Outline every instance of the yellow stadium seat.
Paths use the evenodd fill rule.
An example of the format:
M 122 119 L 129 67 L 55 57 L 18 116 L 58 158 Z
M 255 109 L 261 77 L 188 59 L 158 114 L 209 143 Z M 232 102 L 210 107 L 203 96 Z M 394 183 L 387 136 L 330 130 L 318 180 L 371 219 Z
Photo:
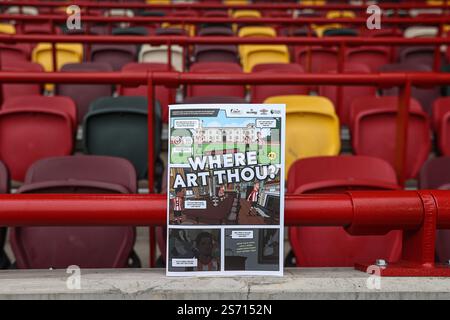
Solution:
M 301 0 L 298 2 L 302 5 L 313 6 L 324 6 L 326 4 L 326 0 Z
M 286 160 L 285 167 L 287 173 L 292 164 L 299 159 L 318 156 L 332 156 L 340 154 L 340 128 L 339 121 L 332 103 L 329 99 L 323 97 L 294 95 L 289 95 L 285 96 L 276 96 L 266 99 L 264 103 L 273 104 L 286 104 L 286 147 L 285 156 Z
M 271 27 L 261 26 L 247 26 L 243 27 L 239 30 L 238 35 L 240 37 L 276 37 L 277 34 L 275 29 Z
M 171 0 L 146 0 L 146 3 L 149 4 L 171 4 Z
M 290 61 L 289 53 L 287 45 L 243 45 L 240 47 L 241 61 L 244 72 L 250 73 L 255 65 L 266 63 L 289 63 Z
M 83 59 L 83 48 L 82 44 L 72 44 L 60 43 L 56 45 L 57 61 L 57 70 L 60 70 L 63 65 L 70 63 L 81 63 Z M 52 47 L 50 43 L 39 43 L 33 51 L 32 54 L 32 60 L 33 62 L 41 64 L 46 72 L 50 72 L 53 71 Z M 53 90 L 53 85 L 46 84 L 46 90 Z
M 237 10 L 233 12 L 232 17 L 235 18 L 239 19 L 240 18 L 261 18 L 262 16 L 260 12 L 256 10 Z
M 4 23 L 0 23 L 0 33 L 7 34 L 15 34 L 16 32 L 15 26 L 11 24 Z
M 331 11 L 327 12 L 326 18 L 328 19 L 345 18 L 355 18 L 356 16 L 354 12 L 352 11 L 347 11 L 343 10 L 345 11 Z
M 223 0 L 223 3 L 226 5 L 245 5 L 249 4 L 249 1 L 247 0 Z

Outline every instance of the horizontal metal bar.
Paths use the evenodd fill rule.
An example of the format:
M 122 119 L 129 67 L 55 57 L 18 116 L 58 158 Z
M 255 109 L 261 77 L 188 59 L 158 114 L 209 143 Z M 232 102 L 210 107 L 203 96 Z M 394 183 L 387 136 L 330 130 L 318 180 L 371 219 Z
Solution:
M 240 73 L 189 73 L 167 72 L 152 72 L 153 83 L 169 86 L 177 86 L 183 84 L 248 84 L 252 85 L 273 84 L 309 84 L 324 85 L 397 86 L 403 85 L 408 79 L 414 85 L 422 85 L 426 86 L 448 84 L 450 83 L 450 74 L 429 72 L 419 73 L 390 73 L 368 74 L 276 74 Z M 76 72 L 0 72 L 0 83 L 102 83 L 121 84 L 129 86 L 135 86 L 147 84 L 149 74 L 145 72 L 132 73 L 128 72 L 110 72 L 104 73 L 94 72 L 90 73 Z
M 319 17 L 278 18 L 269 18 L 265 17 L 259 18 L 233 18 L 211 17 L 173 17 L 169 16 L 161 17 L 144 17 L 136 16 L 132 17 L 124 16 L 94 16 L 82 15 L 82 22 L 113 23 L 118 23 L 153 24 L 158 23 L 187 24 L 199 24 L 214 23 L 221 24 L 228 23 L 251 24 L 294 25 L 299 26 L 311 24 L 332 24 L 337 23 L 355 25 L 366 25 L 367 21 L 367 17 L 345 18 L 335 18 L 331 19 Z M 387 26 L 392 25 L 434 25 L 436 26 L 450 22 L 448 16 L 442 15 L 438 17 L 391 18 L 383 18 L 383 25 Z M 30 15 L 12 14 L 0 14 L 0 20 L 38 22 L 65 22 L 68 16 L 64 14 L 53 14 L 51 15 L 45 14 L 34 16 Z
M 426 46 L 450 45 L 450 37 L 418 38 L 384 37 L 378 37 L 374 38 L 366 37 L 335 37 L 323 38 L 301 37 L 276 37 L 272 38 L 234 37 L 213 36 L 213 37 L 161 36 L 110 36 L 88 35 L 24 35 L 18 34 L 14 35 L 0 34 L 0 43 L 35 43 L 39 42 L 58 43 L 72 43 L 127 44 L 151 44 L 156 45 L 171 44 L 188 45 L 215 44 L 228 45 L 261 44 L 296 45 L 327 46 L 336 46 L 342 44 L 350 47 L 355 46 Z
M 367 5 L 335 4 L 326 4 L 322 6 L 290 3 L 250 4 L 252 5 L 204 3 L 188 3 L 166 4 L 149 4 L 126 2 L 122 3 L 114 2 L 103 2 L 99 3 L 83 1 L 77 1 L 76 3 L 69 1 L 62 2 L 40 1 L 19 1 L 15 0 L 6 2 L 0 4 L 2 6 L 17 6 L 54 7 L 61 7 L 76 4 L 82 7 L 103 9 L 108 8 L 148 9 L 181 9 L 202 10 L 235 9 L 273 10 L 306 9 L 314 9 L 319 11 L 332 10 L 350 10 L 355 11 L 366 10 Z M 379 3 L 378 6 L 383 10 L 392 9 L 443 9 L 449 6 L 445 4 L 431 6 L 423 2 L 395 3 Z

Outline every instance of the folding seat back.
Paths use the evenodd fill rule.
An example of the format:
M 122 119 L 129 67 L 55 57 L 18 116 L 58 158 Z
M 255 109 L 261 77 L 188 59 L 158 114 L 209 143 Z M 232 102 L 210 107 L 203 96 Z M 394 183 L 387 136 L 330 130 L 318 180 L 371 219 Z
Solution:
M 139 179 L 146 178 L 148 171 L 148 122 L 147 118 L 148 110 L 148 105 L 146 97 L 118 97 L 114 98 L 110 97 L 98 99 L 92 103 L 90 110 L 85 118 L 83 128 L 83 136 L 85 151 L 88 154 L 121 157 L 129 160 L 134 165 Z M 154 122 L 153 123 L 154 141 L 153 146 L 156 160 L 161 150 L 161 116 L 159 103 L 157 103 L 153 115 Z
M 430 38 L 437 37 L 438 35 L 438 27 L 428 26 L 412 26 L 407 28 L 404 32 L 404 37 L 407 38 Z
M 78 63 L 82 62 L 83 58 L 83 44 L 77 44 L 59 43 L 56 45 L 57 63 L 57 70 L 60 70 L 65 64 L 72 63 Z M 46 72 L 53 71 L 52 46 L 48 43 L 39 43 L 34 49 L 32 53 L 32 61 L 38 63 L 42 65 Z
M 14 25 L 7 23 L 0 23 L 0 34 L 16 34 L 16 29 Z
M 323 33 L 323 37 L 354 37 L 358 36 L 358 31 L 353 29 L 347 28 L 342 28 L 338 29 L 329 29 L 324 31 Z
M 389 47 L 361 47 L 359 48 L 352 48 L 346 52 L 347 57 L 346 61 L 350 63 L 356 63 L 368 66 L 371 72 L 375 73 L 378 72 L 379 68 L 385 65 L 390 63 L 391 57 L 391 51 Z
M 431 115 L 432 111 L 433 102 L 440 96 L 440 88 L 436 86 L 437 87 L 412 87 L 411 92 L 411 96 L 421 103 L 420 104 L 427 114 Z M 386 65 L 380 68 L 380 72 L 388 73 L 403 72 L 431 72 L 432 68 L 427 66 L 418 64 L 410 63 L 403 63 L 399 64 L 392 64 Z M 398 96 L 399 92 L 398 88 L 390 88 L 388 89 L 382 89 L 381 92 L 383 96 Z
M 290 242 L 296 258 L 297 267 L 353 267 L 355 263 L 373 262 L 377 259 L 384 259 L 390 262 L 396 262 L 400 258 L 402 242 L 402 231 L 392 231 L 386 235 L 378 236 L 351 236 L 341 227 L 289 227 Z M 341 193 L 350 190 L 399 190 L 395 172 L 389 164 L 383 160 L 369 157 L 349 156 L 340 157 L 321 157 L 298 160 L 292 165 L 288 175 L 288 192 L 298 194 L 335 193 Z
M 315 47 L 295 47 L 295 56 L 296 62 L 302 66 L 306 72 L 319 73 L 323 72 L 325 70 L 333 69 L 337 69 L 338 53 L 335 48 Z
M 38 84 L 3 84 L 2 87 L 3 100 L 5 101 L 9 99 L 15 97 L 24 96 L 41 95 L 41 86 Z M 3 71 L 18 72 L 42 72 L 44 71 L 41 65 L 34 63 L 22 61 L 18 61 L 12 62 L 11 62 L 2 66 L 1 69 Z
M 261 12 L 257 11 L 258 10 L 253 10 L 239 9 L 241 10 L 236 10 L 232 13 L 232 17 L 236 19 L 245 18 L 261 18 L 262 16 Z
M 6 242 L 7 228 L 0 228 L 0 269 L 6 269 L 10 266 L 10 262 L 9 259 L 4 250 L 4 247 Z M 9 174 L 7 169 L 5 165 L 0 161 L 0 194 L 4 194 L 9 192 Z
M 135 227 L 69 227 L 26 227 L 14 228 L 11 233 L 11 246 L 17 260 L 17 267 L 21 269 L 33 269 L 66 268 L 71 265 L 77 265 L 83 268 L 122 268 L 127 266 L 135 241 Z M 32 165 L 27 173 L 26 182 L 18 191 L 18 193 L 107 193 L 111 194 L 120 193 L 136 193 L 136 174 L 132 165 L 124 159 L 107 157 L 83 156 L 50 158 L 39 161 Z
M 441 153 L 446 156 L 450 155 L 450 97 L 446 97 L 444 98 L 440 98 L 436 100 L 434 105 L 433 112 L 433 118 L 436 131 L 437 134 L 438 146 Z
M 241 62 L 243 66 L 244 72 L 248 73 L 257 65 L 263 63 L 289 63 L 290 61 L 289 52 L 287 46 L 283 45 L 245 45 L 240 47 L 241 58 Z
M 352 143 L 355 154 L 377 157 L 385 160 L 393 165 L 395 164 L 396 144 L 397 112 L 399 100 L 398 97 L 359 97 L 354 100 L 352 104 Z M 430 137 L 430 126 L 427 114 L 423 112 L 418 102 L 413 100 L 410 102 L 410 111 L 408 127 L 408 138 L 406 160 L 406 178 L 415 178 L 421 167 L 428 157 L 431 148 Z
M 169 49 L 167 45 L 155 46 L 143 45 L 139 53 L 139 57 L 138 59 L 139 63 L 161 63 L 168 64 L 168 51 Z M 171 45 L 171 64 L 172 68 L 181 73 L 184 69 L 184 60 L 183 47 L 176 45 Z
M 450 190 L 450 158 L 448 157 L 430 158 L 423 166 L 420 173 L 419 185 L 420 189 L 433 189 Z M 447 230 L 436 230 L 436 256 L 437 262 L 444 263 L 448 262 L 450 259 L 450 232 Z
M 0 51 L 1 65 L 3 66 L 7 66 L 13 63 L 13 64 L 23 62 L 29 62 L 29 46 L 27 46 L 23 44 L 18 44 L 8 45 L 0 44 Z
M 292 163 L 299 159 L 318 156 L 330 156 L 339 154 L 340 150 L 340 130 L 339 121 L 334 109 L 332 102 L 326 98 L 320 97 L 292 95 L 286 96 L 277 96 L 266 99 L 264 103 L 275 104 L 286 104 L 286 160 L 285 165 L 287 173 Z
M 326 97 L 331 100 L 337 109 L 337 113 L 341 122 L 341 124 L 348 125 L 350 124 L 350 109 L 352 102 L 356 97 L 367 96 L 376 96 L 377 88 L 373 87 L 362 86 L 354 87 L 348 86 L 342 87 L 340 99 L 342 99 L 340 104 L 338 102 L 338 95 L 339 87 L 335 86 L 319 86 L 319 95 Z M 369 74 L 370 70 L 366 65 L 362 64 L 350 63 L 346 63 L 344 67 L 344 73 L 348 73 Z M 337 73 L 337 69 L 330 69 L 328 73 Z
M 168 106 L 175 103 L 176 95 L 176 88 L 168 88 L 161 85 L 157 85 L 154 90 L 156 99 L 158 100 L 161 106 L 161 111 L 162 121 L 167 122 L 168 120 Z M 155 72 L 160 71 L 173 71 L 173 69 L 169 69 L 168 65 L 163 63 L 129 63 L 122 68 L 122 72 L 142 72 L 151 71 Z M 137 87 L 132 87 L 120 86 L 119 91 L 120 95 L 127 96 L 142 96 L 146 97 L 148 94 L 148 90 L 146 85 L 142 85 Z
M 243 98 L 245 97 L 245 86 L 241 85 L 189 85 L 187 88 L 187 94 L 189 97 L 194 96 L 233 96 Z M 204 62 L 200 63 L 196 63 L 191 66 L 190 72 L 197 73 L 214 73 L 214 74 L 231 72 L 236 73 L 241 73 L 242 71 L 241 67 L 237 63 L 223 62 Z
M 64 97 L 49 97 L 32 96 L 28 97 L 12 98 L 5 102 L 0 113 L 0 159 L 6 164 L 10 171 L 12 180 L 23 181 L 26 171 L 32 163 L 43 158 L 68 155 L 72 153 L 74 136 L 74 124 L 76 116 L 76 108 L 74 103 L 71 99 Z
M 234 36 L 234 32 L 230 29 L 226 27 L 205 27 L 198 31 L 198 36 Z
M 251 99 L 252 103 L 262 103 L 268 98 L 272 96 L 289 95 L 308 95 L 308 88 L 305 86 L 294 84 L 288 85 L 257 85 L 251 87 Z M 273 74 L 280 74 L 284 73 L 289 74 L 289 73 L 300 74 L 304 73 L 303 69 L 300 65 L 296 64 L 281 64 L 260 64 L 255 66 L 252 71 L 254 73 L 258 73 L 265 74 L 269 76 Z
M 91 51 L 91 61 L 95 62 L 108 63 L 112 67 L 113 71 L 120 71 L 123 66 L 128 63 L 136 61 L 137 49 L 136 45 L 115 45 L 101 44 L 97 44 L 92 46 Z
M 6 14 L 17 14 L 30 15 L 34 16 L 39 15 L 39 10 L 37 7 L 29 6 L 20 6 L 22 7 L 14 6 L 10 6 L 3 12 Z
M 407 64 L 414 65 L 423 65 L 433 69 L 434 63 L 435 51 L 435 47 L 425 46 L 418 46 L 412 47 L 402 48 L 401 53 L 400 61 Z M 441 53 L 441 61 L 445 63 L 446 59 L 444 53 Z
M 194 49 L 194 60 L 197 62 L 230 62 L 239 63 L 237 46 L 233 45 L 196 45 Z
M 442 88 L 442 95 L 446 96 L 450 96 L 450 85 L 448 85 Z M 449 73 L 450 73 L 450 65 L 447 65 L 442 67 L 442 72 Z M 447 58 L 450 62 L 450 54 L 449 54 L 448 53 L 448 58 Z M 450 50 L 449 52 L 450 53 Z
M 243 98 L 236 97 L 230 96 L 197 96 L 195 97 L 189 97 L 185 98 L 182 104 L 203 104 L 220 103 L 225 104 L 229 103 L 236 104 L 243 104 L 247 103 L 245 99 Z
M 247 27 L 243 27 L 239 30 L 238 35 L 240 37 L 267 37 L 272 38 L 277 36 L 276 30 L 275 29 L 271 27 L 259 26 L 245 26 Z
M 433 106 L 433 115 L 432 119 L 433 123 L 432 124 L 434 129 L 438 136 L 438 139 L 442 131 L 441 130 L 444 118 L 446 114 L 446 113 L 450 112 L 450 97 L 442 97 L 435 100 Z
M 70 97 L 75 103 L 77 107 L 78 123 L 81 123 L 85 115 L 88 111 L 91 102 L 101 97 L 107 96 L 111 96 L 113 92 L 111 85 L 75 84 L 56 84 L 56 93 L 57 95 Z M 113 72 L 112 68 L 108 63 L 94 62 L 84 62 L 86 63 L 72 64 L 67 64 L 62 67 L 61 72 Z

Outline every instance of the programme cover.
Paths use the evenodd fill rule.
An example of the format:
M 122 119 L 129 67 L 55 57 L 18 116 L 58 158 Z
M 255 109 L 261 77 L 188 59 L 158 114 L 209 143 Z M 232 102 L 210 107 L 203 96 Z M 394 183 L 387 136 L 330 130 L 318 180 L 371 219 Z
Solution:
M 205 105 L 170 105 L 169 132 L 168 187 L 168 217 L 166 269 L 168 276 L 255 275 L 283 275 L 284 179 L 285 105 L 252 104 L 244 105 L 225 104 L 221 105 L 209 104 Z

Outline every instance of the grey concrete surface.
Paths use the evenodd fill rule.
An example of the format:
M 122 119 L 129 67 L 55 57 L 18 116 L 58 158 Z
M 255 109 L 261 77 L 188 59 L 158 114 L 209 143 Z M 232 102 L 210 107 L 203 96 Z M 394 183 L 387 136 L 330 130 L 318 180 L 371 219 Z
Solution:
M 164 270 L 158 269 L 141 269 L 139 270 L 81 270 L 81 290 L 67 290 L 66 282 L 69 276 L 64 270 L 20 271 L 6 271 L 0 272 L 0 299 L 193 299 L 197 300 L 202 299 L 241 300 L 252 299 L 450 299 L 450 279 L 442 278 L 381 278 L 381 290 L 369 290 L 366 285 L 368 275 L 349 269 L 286 269 L 284 277 L 266 277 L 170 278 L 165 276 Z

